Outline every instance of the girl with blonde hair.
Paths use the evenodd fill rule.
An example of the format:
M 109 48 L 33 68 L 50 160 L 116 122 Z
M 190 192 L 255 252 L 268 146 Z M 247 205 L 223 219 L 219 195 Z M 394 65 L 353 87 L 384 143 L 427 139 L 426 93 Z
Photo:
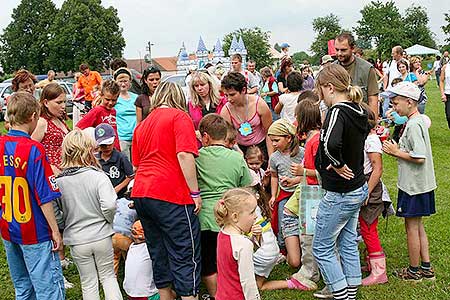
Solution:
M 137 168 L 131 196 L 134 201 L 136 210 L 143 226 L 147 242 L 147 246 L 152 259 L 155 282 L 162 300 L 173 299 L 173 290 L 184 299 L 197 299 L 200 281 L 200 223 L 197 215 L 201 207 L 201 199 L 197 181 L 195 159 L 198 154 L 198 147 L 193 122 L 187 113 L 186 100 L 183 92 L 177 84 L 169 82 L 164 82 L 159 85 L 151 98 L 151 106 L 149 115 L 136 127 L 132 142 L 132 163 Z
M 189 84 L 191 98 L 188 103 L 188 111 L 194 123 L 194 126 L 197 130 L 200 121 L 204 116 L 210 113 L 215 113 L 219 114 L 227 101 L 225 97 L 221 97 L 219 93 L 219 88 L 212 76 L 205 72 L 197 72 L 192 75 L 192 78 Z
M 320 135 L 320 141 L 315 163 L 316 168 L 322 180 L 322 187 L 325 192 L 318 208 L 313 247 L 313 254 L 317 261 L 320 270 L 328 287 L 332 292 L 335 299 L 356 299 L 357 288 L 361 283 L 361 273 L 356 230 L 360 206 L 368 197 L 368 188 L 364 174 L 363 155 L 365 140 L 369 132 L 367 112 L 360 104 L 363 96 L 361 89 L 351 85 L 350 76 L 342 66 L 333 63 L 319 72 L 315 87 L 320 97 L 329 108 Z M 340 257 L 339 261 L 334 250 L 336 246 Z
M 84 300 L 99 299 L 98 280 L 101 282 L 106 299 L 116 300 L 123 299 L 114 271 L 113 260 L 112 236 L 114 233 L 112 225 L 116 207 L 116 194 L 108 177 L 100 170 L 94 154 L 95 142 L 83 132 L 76 128 L 65 136 L 62 146 L 62 161 L 61 165 L 62 171 L 56 180 L 62 195 L 59 206 L 62 213 L 65 226 L 63 239 L 65 244 L 69 246 L 71 254 L 79 272 L 82 291 Z
M 214 210 L 216 221 L 220 227 L 222 227 L 218 235 L 217 246 L 217 267 L 218 271 L 217 282 L 217 291 L 215 299 L 219 300 L 238 299 L 260 299 L 259 293 L 254 271 L 253 256 L 253 243 L 248 237 L 257 218 L 256 210 L 257 208 L 257 200 L 254 194 L 246 189 L 240 188 L 236 188 L 225 192 L 222 198 L 216 204 Z

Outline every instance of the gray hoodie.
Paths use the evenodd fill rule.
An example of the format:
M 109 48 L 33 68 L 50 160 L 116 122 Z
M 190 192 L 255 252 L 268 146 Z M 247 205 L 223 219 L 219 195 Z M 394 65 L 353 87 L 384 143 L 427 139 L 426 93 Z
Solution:
M 114 234 L 112 225 L 115 213 L 117 196 L 109 179 L 102 171 L 91 167 L 84 167 L 82 168 L 70 168 L 65 170 L 58 176 L 56 180 L 62 195 L 58 205 L 62 212 L 65 225 L 63 239 L 65 245 L 76 245 L 89 243 L 101 240 Z

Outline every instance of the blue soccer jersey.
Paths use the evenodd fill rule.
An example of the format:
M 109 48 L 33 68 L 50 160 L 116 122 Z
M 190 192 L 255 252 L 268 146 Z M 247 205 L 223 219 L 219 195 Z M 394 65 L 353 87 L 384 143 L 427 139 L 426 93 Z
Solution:
M 0 231 L 3 239 L 19 244 L 34 244 L 44 242 L 51 239 L 51 230 L 40 207 L 41 205 L 49 202 L 61 196 L 56 181 L 42 145 L 31 139 L 29 135 L 21 131 L 15 130 L 11 130 L 7 136 L 0 137 L 0 188 L 1 208 Z

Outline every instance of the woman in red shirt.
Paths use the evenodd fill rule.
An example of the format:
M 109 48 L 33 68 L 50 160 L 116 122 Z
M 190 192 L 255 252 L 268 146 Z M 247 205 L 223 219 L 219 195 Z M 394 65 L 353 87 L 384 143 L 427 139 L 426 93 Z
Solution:
M 132 162 L 137 169 L 132 194 L 137 212 L 143 226 L 149 252 L 153 261 L 153 268 L 155 284 L 159 291 L 161 299 L 171 299 L 173 292 L 169 286 L 171 283 L 176 293 L 184 299 L 196 299 L 199 290 L 200 278 L 200 225 L 197 215 L 201 207 L 201 200 L 197 182 L 195 162 L 195 158 L 198 154 L 198 149 L 193 122 L 187 113 L 186 101 L 182 90 L 176 83 L 164 82 L 159 85 L 153 96 L 149 115 L 135 129 L 132 145 Z

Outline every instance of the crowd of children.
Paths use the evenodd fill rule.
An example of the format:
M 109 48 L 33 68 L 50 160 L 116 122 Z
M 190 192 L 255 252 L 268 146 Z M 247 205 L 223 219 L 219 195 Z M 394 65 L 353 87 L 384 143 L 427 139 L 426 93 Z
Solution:
M 392 99 L 393 111 L 408 119 L 399 134 L 399 142 L 387 140 L 382 143 L 376 131 L 377 117 L 362 101 L 361 88 L 350 85 L 350 77 L 342 66 L 332 64 L 319 72 L 316 82 L 316 91 L 299 92 L 302 81 L 301 74 L 293 72 L 287 76 L 287 88 L 293 92 L 282 96 L 275 110 L 282 112 L 281 118 L 270 125 L 264 120 L 271 113 L 257 95 L 247 96 L 244 75 L 232 72 L 224 77 L 224 89 L 230 100 L 221 114 L 207 113 L 194 127 L 182 90 L 175 84 L 167 82 L 158 85 L 152 97 L 148 116 L 136 127 L 132 142 L 124 136 L 121 145 L 131 152 L 132 163 L 122 151 L 116 126 L 114 106 L 119 97 L 129 97 L 114 80 L 105 81 L 100 90 L 99 103 L 63 138 L 61 155 L 60 174 L 55 178 L 42 146 L 30 137 L 38 124 L 40 109 L 34 98 L 26 92 L 16 92 L 8 102 L 9 134 L 0 138 L 2 205 L 1 232 L 17 299 L 64 299 L 64 283 L 60 263 L 56 251 L 67 245 L 79 273 L 83 300 L 100 299 L 99 281 L 107 300 L 123 299 L 117 276 L 121 260 L 125 260 L 123 288 L 130 300 L 152 299 L 198 299 L 200 279 L 205 285 L 209 299 L 260 299 L 259 290 L 291 289 L 307 291 L 317 289 L 321 276 L 330 295 L 336 299 L 356 299 L 358 286 L 387 283 L 386 257 L 377 232 L 378 218 L 391 207 L 383 196 L 385 189 L 382 182 L 382 153 L 397 157 L 399 166 L 397 216 L 404 217 L 408 241 L 409 267 L 396 271 L 396 275 L 406 280 L 434 279 L 422 217 L 435 214 L 434 196 L 435 182 L 431 147 L 426 119 L 416 108 L 421 91 L 411 83 L 400 82 L 384 95 Z M 284 260 L 299 271 L 286 280 L 269 280 L 273 267 Z M 357 240 L 357 221 L 366 249 L 368 277 L 362 279 Z M 312 188 L 321 199 L 314 214 L 307 215 L 303 206 Z M 258 139 L 252 135 L 254 122 L 258 123 Z M 235 142 L 253 142 L 240 148 Z M 123 69 L 117 77 L 129 76 Z M 313 230 L 310 223 L 306 218 L 316 221 Z M 58 224 L 54 214 L 62 216 Z M 83 129 L 92 127 L 93 133 Z

